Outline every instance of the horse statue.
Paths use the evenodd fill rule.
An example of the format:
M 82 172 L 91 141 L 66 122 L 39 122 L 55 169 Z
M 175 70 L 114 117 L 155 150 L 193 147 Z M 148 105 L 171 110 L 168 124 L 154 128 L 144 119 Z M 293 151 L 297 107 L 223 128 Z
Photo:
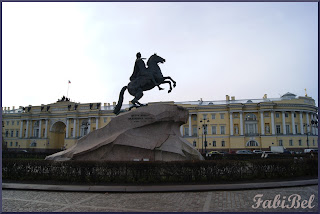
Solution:
M 154 54 L 148 59 L 147 63 L 148 67 L 146 68 L 142 59 L 136 64 L 139 68 L 139 73 L 135 73 L 131 76 L 131 80 L 128 85 L 123 87 L 120 92 L 118 103 L 114 109 L 113 113 L 117 115 L 119 114 L 122 106 L 124 92 L 128 89 L 129 94 L 135 97 L 131 102 L 133 105 L 128 109 L 130 110 L 134 107 L 139 108 L 137 107 L 145 106 L 138 101 L 143 95 L 143 91 L 147 91 L 152 89 L 157 85 L 161 91 L 160 84 L 168 83 L 170 87 L 168 93 L 172 92 L 172 87 L 171 82 L 173 83 L 173 87 L 175 87 L 176 83 L 170 76 L 164 77 L 158 64 L 159 63 L 164 63 L 165 59 L 155 54 Z M 165 81 L 170 80 L 172 81 Z

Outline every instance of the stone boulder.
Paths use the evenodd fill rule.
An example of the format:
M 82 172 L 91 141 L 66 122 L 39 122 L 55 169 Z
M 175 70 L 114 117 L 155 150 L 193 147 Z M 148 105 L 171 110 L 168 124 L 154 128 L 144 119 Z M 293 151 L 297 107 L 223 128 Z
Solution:
M 77 143 L 72 147 L 66 150 L 46 157 L 46 160 L 54 160 L 58 161 L 73 160 L 95 160 L 118 161 L 149 160 L 150 161 L 168 161 L 191 160 L 203 160 L 201 154 L 188 142 L 180 136 L 180 126 L 186 123 L 188 118 L 188 110 L 177 105 L 161 104 L 142 107 L 119 115 L 113 119 L 106 126 L 94 131 L 79 139 Z

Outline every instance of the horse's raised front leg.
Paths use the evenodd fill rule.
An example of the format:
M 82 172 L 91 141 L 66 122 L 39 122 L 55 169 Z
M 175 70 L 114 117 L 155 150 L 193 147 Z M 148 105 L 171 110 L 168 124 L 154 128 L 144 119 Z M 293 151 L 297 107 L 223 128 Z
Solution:
M 160 84 L 167 83 L 168 83 L 170 87 L 170 89 L 168 91 L 169 94 L 172 90 L 172 86 L 170 81 L 164 81 Z
M 163 76 L 164 80 L 169 79 L 173 82 L 173 87 L 176 87 L 176 81 L 175 81 L 169 76 L 165 77 L 164 78 Z

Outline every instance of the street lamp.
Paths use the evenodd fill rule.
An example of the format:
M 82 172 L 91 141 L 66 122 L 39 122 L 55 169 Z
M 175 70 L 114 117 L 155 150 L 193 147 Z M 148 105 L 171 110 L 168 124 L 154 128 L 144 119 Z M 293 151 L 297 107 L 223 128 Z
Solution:
M 302 125 L 305 127 L 312 127 L 314 124 L 317 128 L 318 126 L 318 121 L 316 120 L 311 120 L 311 123 L 312 125 L 306 123 Z M 313 132 L 308 132 L 308 128 L 306 128 L 307 142 L 308 150 L 309 148 L 309 141 L 308 137 L 310 133 L 313 134 L 311 133 Z
M 206 138 L 207 132 L 207 125 L 209 125 L 205 123 L 207 122 L 209 123 L 210 121 L 204 118 L 201 120 L 200 119 L 200 123 L 202 123 L 202 129 L 203 127 L 202 136 L 202 154 L 203 152 L 203 133 L 205 136 L 205 142 L 204 140 L 205 144 L 205 155 L 207 152 L 207 148 L 206 150 L 207 146 L 207 142 Z M 200 126 L 199 129 L 201 129 Z

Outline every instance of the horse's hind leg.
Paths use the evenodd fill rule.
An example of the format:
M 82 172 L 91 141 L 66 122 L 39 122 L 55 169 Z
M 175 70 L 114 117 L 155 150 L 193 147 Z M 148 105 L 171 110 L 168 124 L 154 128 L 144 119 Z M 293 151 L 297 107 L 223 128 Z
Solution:
M 140 105 L 141 106 L 143 105 L 139 102 L 137 101 L 142 98 L 143 94 L 143 90 L 140 88 L 141 89 L 137 90 L 137 92 L 134 96 L 136 97 L 131 101 L 133 105 L 138 106 L 136 104 Z

